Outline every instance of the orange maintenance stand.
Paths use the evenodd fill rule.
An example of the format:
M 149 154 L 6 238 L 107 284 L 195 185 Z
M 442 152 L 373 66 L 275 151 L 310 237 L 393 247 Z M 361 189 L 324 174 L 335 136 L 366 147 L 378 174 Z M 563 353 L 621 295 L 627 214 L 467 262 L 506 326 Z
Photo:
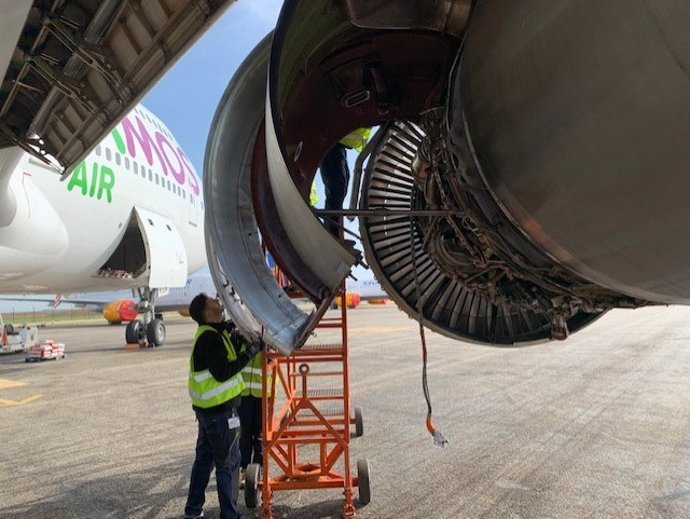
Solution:
M 256 508 L 261 497 L 262 519 L 272 519 L 273 492 L 288 490 L 343 488 L 343 519 L 356 517 L 353 494 L 354 488 L 358 490 L 359 506 L 367 505 L 371 497 L 368 459 L 357 460 L 357 476 L 351 476 L 350 449 L 350 437 L 363 435 L 362 408 L 352 408 L 350 395 L 347 329 L 347 305 L 340 305 L 338 317 L 323 317 L 317 328 L 340 329 L 340 341 L 332 344 L 307 344 L 287 357 L 272 350 L 265 353 L 262 367 L 263 373 L 262 423 L 263 429 L 263 469 L 255 464 L 247 466 L 245 489 L 245 503 L 248 508 Z M 345 300 L 344 289 L 339 295 Z

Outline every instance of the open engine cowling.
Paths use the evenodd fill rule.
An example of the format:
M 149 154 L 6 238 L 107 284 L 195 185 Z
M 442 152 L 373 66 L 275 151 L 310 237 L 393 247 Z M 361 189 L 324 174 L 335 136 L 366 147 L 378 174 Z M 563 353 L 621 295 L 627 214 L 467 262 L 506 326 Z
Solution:
M 263 262 L 259 231 L 280 265 L 318 306 L 327 301 L 359 256 L 330 237 L 307 206 L 306 197 L 319 162 L 329 148 L 351 130 L 364 126 L 381 127 L 370 143 L 366 171 L 352 180 L 366 260 L 391 298 L 411 316 L 449 336 L 491 344 L 519 344 L 567 336 L 612 308 L 690 302 L 690 273 L 686 267 L 690 244 L 689 176 L 690 100 L 688 81 L 690 66 L 690 5 L 679 0 L 617 0 L 586 4 L 564 0 L 449 0 L 441 3 L 430 0 L 306 0 L 285 2 L 272 42 L 266 39 L 234 77 L 219 108 L 208 144 L 206 167 L 207 226 L 227 301 L 252 314 L 282 352 L 300 346 L 319 314 L 303 315 L 289 302 Z M 217 149 L 238 149 L 232 159 L 217 160 Z M 241 211 L 241 215 L 220 207 L 222 199 Z M 250 223 L 240 233 L 234 219 Z M 266 97 L 255 93 L 265 81 Z M 218 130 L 221 119 L 231 134 Z

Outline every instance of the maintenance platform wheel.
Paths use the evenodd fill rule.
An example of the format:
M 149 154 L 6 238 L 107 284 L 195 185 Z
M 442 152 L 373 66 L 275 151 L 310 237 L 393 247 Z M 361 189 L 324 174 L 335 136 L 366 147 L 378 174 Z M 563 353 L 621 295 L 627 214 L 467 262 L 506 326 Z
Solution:
M 155 318 L 148 324 L 146 336 L 150 344 L 155 347 L 161 346 L 165 343 L 166 335 L 166 330 L 165 325 L 162 319 Z
M 363 420 L 363 410 L 361 406 L 354 407 L 355 421 L 355 437 L 359 437 L 363 436 L 364 431 Z
M 142 324 L 140 320 L 136 319 L 127 324 L 125 333 L 126 343 L 131 344 L 139 343 L 143 331 L 142 328 Z
M 246 469 L 246 475 L 244 491 L 245 504 L 247 508 L 252 509 L 256 508 L 259 504 L 260 494 L 259 486 L 260 474 L 260 464 L 249 464 Z
M 368 459 L 364 458 L 357 461 L 358 485 L 359 506 L 366 506 L 371 500 L 370 472 Z

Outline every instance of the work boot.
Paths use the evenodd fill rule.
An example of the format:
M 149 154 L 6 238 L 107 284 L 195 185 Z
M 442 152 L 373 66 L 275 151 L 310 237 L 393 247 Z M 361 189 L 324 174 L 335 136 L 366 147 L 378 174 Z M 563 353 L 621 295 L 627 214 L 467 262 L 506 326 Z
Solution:
M 205 515 L 203 509 L 199 514 L 193 515 L 195 514 L 186 514 L 184 515 L 184 519 L 204 519 Z

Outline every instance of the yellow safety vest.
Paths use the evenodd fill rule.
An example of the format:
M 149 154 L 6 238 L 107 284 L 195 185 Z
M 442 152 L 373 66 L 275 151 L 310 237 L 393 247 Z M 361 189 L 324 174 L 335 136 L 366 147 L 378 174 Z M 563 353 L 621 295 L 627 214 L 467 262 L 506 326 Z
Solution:
M 223 404 L 236 397 L 241 395 L 245 388 L 243 377 L 240 372 L 223 382 L 217 381 L 211 374 L 208 368 L 197 372 L 194 368 L 194 351 L 197 346 L 199 337 L 205 332 L 209 331 L 220 333 L 227 353 L 228 361 L 235 361 L 237 357 L 228 332 L 224 331 L 221 333 L 213 327 L 208 325 L 199 325 L 194 340 L 194 345 L 190 359 L 190 369 L 188 383 L 188 388 L 191 399 L 194 406 L 205 409 Z
M 245 384 L 245 388 L 241 396 L 248 396 L 250 395 L 257 398 L 261 398 L 262 394 L 262 367 L 263 353 L 259 351 L 242 370 L 242 374 Z M 267 396 L 272 397 L 272 376 L 268 373 L 266 386 L 267 388 Z
M 310 206 L 314 207 L 318 202 L 318 197 L 317 190 L 315 182 L 312 182 L 311 187 L 309 199 Z
M 360 128 L 353 131 L 340 140 L 339 142 L 345 146 L 356 150 L 360 153 L 366 144 L 371 134 L 371 128 Z

